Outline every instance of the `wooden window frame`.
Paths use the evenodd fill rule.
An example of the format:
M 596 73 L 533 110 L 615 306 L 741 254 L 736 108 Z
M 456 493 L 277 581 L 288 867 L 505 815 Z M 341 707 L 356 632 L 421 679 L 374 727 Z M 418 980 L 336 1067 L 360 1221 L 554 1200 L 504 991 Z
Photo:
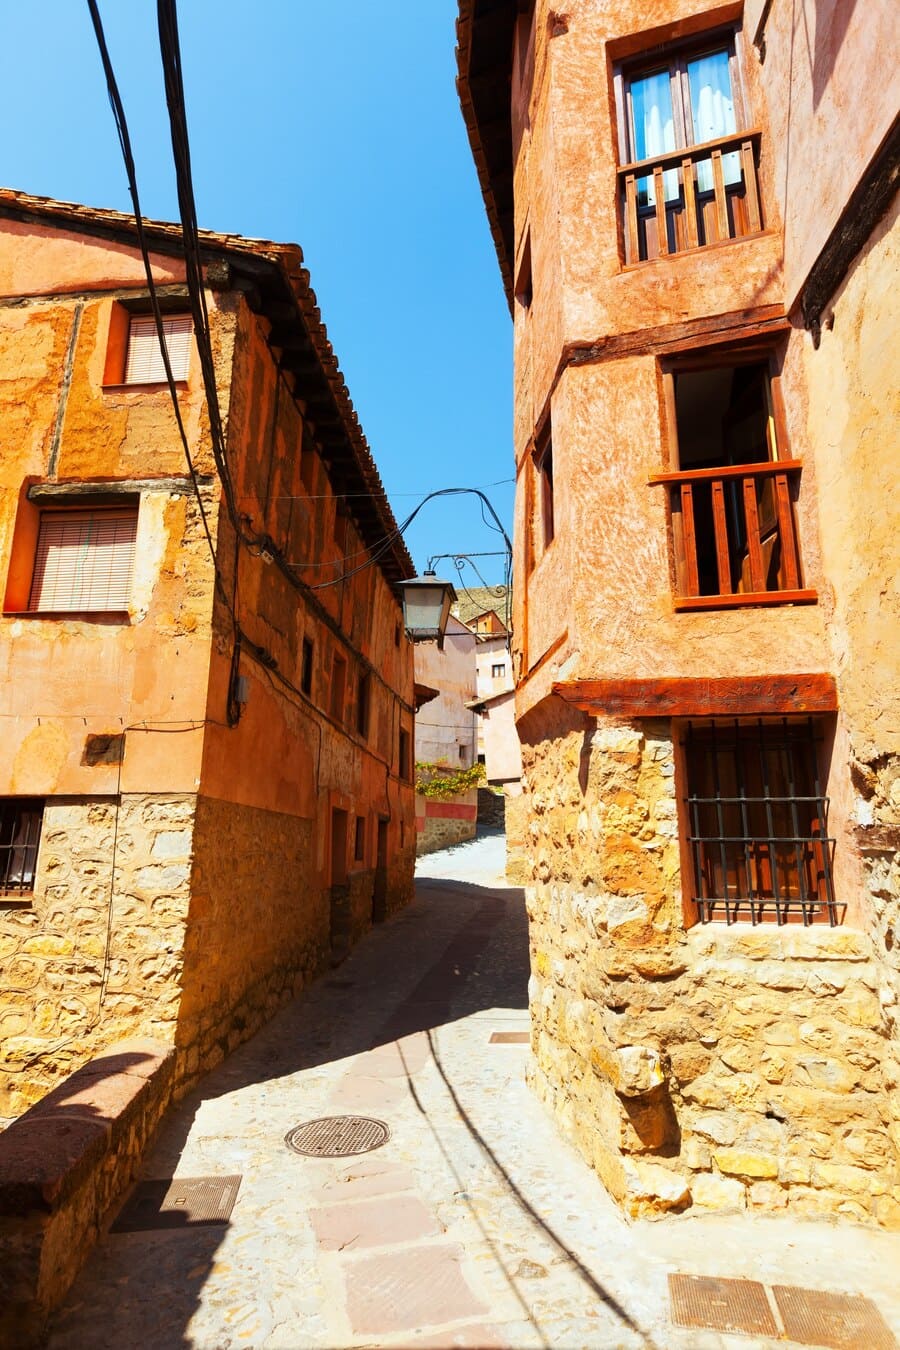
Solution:
M 690 719 L 676 725 L 685 914 L 688 922 L 817 923 L 840 924 L 847 908 L 835 899 L 833 855 L 836 840 L 828 833 L 829 802 L 822 748 L 830 738 L 821 716 L 771 718 Z M 776 751 L 787 768 L 787 792 L 778 792 Z
M 679 612 L 764 605 L 816 603 L 818 592 L 804 584 L 795 504 L 802 461 L 791 457 L 781 379 L 781 355 L 769 342 L 728 349 L 700 350 L 686 355 L 659 360 L 662 385 L 668 469 L 650 476 L 649 485 L 662 485 L 668 490 L 667 521 L 672 553 L 672 583 L 675 609 Z M 765 464 L 689 470 L 681 468 L 675 385 L 676 375 L 748 365 L 767 365 L 767 395 L 769 406 L 767 437 L 769 457 Z M 752 477 L 774 480 L 774 509 L 784 557 L 784 585 L 777 589 L 754 588 L 748 591 L 723 590 L 714 594 L 700 594 L 694 537 L 693 492 L 696 486 L 711 482 L 720 578 L 727 566 L 720 535 L 723 480 L 743 478 L 748 511 L 756 511 L 748 484 Z M 751 547 L 751 577 L 761 574 L 763 563 Z
M 636 202 L 630 202 L 630 185 L 626 176 L 624 190 L 616 187 L 619 199 L 620 259 L 624 266 L 634 266 L 666 256 L 680 255 L 689 250 L 757 235 L 763 227 L 757 168 L 760 133 L 751 123 L 739 38 L 741 22 L 733 22 L 669 42 L 661 42 L 613 63 L 613 87 L 620 178 L 628 167 L 649 161 L 637 161 L 631 88 L 635 80 L 656 73 L 668 72 L 676 147 L 668 154 L 672 161 L 657 177 L 655 187 L 657 198 L 662 190 L 663 173 L 672 169 L 679 174 L 684 215 L 685 243 L 671 250 L 668 241 L 668 216 L 665 200 L 656 219 L 666 221 L 666 240 L 652 256 L 641 256 L 641 242 L 636 231 L 639 212 Z M 686 166 L 696 148 L 717 143 L 698 142 L 694 131 L 687 63 L 723 50 L 727 52 L 736 131 L 722 140 L 741 142 L 726 152 L 740 154 L 749 228 L 733 234 L 724 215 L 727 190 L 723 183 L 721 201 L 716 194 L 716 239 L 699 240 L 696 205 L 700 195 L 692 172 L 685 178 Z M 721 151 L 712 171 L 719 175 Z M 642 218 L 650 217 L 650 211 L 645 209 Z

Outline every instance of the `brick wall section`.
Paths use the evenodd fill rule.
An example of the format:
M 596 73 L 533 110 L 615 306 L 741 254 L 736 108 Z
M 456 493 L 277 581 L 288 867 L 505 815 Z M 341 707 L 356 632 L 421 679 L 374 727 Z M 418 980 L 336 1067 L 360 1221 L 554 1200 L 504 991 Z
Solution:
M 195 798 L 191 796 L 123 795 L 117 814 L 115 798 L 50 798 L 45 808 L 36 893 L 30 906 L 0 908 L 0 950 L 4 972 L 0 1003 L 0 1115 L 17 1116 L 99 1048 L 126 1035 L 141 1034 L 173 1041 L 179 1005 L 185 920 L 188 910 Z M 114 834 L 116 838 L 114 885 L 111 890 Z
M 134 1177 L 171 1096 L 174 1050 L 149 1038 L 118 1043 L 82 1067 L 0 1135 L 0 1347 L 18 1350 L 41 1343 L 48 1315 L 63 1298 L 110 1213 Z
M 889 1026 L 877 994 L 881 974 L 870 938 L 863 932 L 825 926 L 699 925 L 685 932 L 681 910 L 674 754 L 668 723 L 582 725 L 556 709 L 547 737 L 524 743 L 533 872 L 527 895 L 531 930 L 533 1049 L 530 1081 L 615 1196 L 635 1216 L 670 1210 L 788 1210 L 799 1215 L 843 1215 L 900 1228 L 900 1184 L 884 1062 Z M 541 729 L 532 713 L 528 732 Z

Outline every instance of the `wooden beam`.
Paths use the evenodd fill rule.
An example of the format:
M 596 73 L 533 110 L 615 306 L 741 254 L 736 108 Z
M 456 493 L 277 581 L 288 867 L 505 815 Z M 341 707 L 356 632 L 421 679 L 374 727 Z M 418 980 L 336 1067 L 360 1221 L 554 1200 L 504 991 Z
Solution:
M 832 712 L 838 708 L 835 678 L 827 673 L 707 678 L 676 677 L 668 678 L 569 681 L 553 684 L 553 693 L 593 716 L 636 717 L 707 717 L 711 716 L 746 717 Z

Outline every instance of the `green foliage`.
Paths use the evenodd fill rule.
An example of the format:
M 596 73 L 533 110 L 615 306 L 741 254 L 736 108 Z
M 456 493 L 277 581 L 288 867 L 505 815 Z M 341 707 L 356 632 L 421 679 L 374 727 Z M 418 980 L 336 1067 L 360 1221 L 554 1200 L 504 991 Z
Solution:
M 416 770 L 415 786 L 416 792 L 425 797 L 433 799 L 450 799 L 480 785 L 485 780 L 485 769 L 483 764 L 476 763 L 467 768 L 453 769 L 445 764 L 417 761 L 415 766 Z

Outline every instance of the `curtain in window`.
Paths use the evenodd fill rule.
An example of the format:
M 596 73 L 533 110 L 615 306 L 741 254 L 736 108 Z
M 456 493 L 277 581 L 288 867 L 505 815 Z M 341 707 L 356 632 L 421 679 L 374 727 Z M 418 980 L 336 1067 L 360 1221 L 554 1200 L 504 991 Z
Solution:
M 688 80 L 690 89 L 691 111 L 695 143 L 701 143 L 732 134 L 736 131 L 736 123 L 727 50 L 699 57 L 687 63 Z M 727 186 L 741 182 L 740 156 L 735 152 L 723 156 L 724 181 Z M 701 160 L 697 166 L 697 183 L 700 192 L 713 192 L 712 164 L 710 160 Z
M 634 151 L 636 160 L 651 158 L 676 148 L 670 79 L 668 69 L 632 81 L 630 88 L 633 124 Z M 638 181 L 638 206 L 656 205 L 652 178 L 647 177 Z M 664 176 L 664 191 L 667 202 L 679 198 L 678 170 L 669 170 Z

